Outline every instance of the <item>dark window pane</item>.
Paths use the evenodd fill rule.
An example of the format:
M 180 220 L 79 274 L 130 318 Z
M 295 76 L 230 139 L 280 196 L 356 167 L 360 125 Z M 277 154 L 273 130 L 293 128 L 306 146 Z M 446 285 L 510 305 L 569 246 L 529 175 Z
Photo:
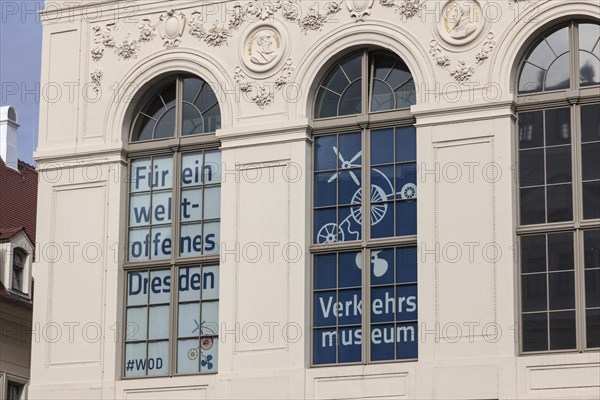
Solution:
M 524 225 L 541 223 L 545 223 L 545 209 L 544 188 L 533 188 L 529 189 L 520 189 L 520 206 L 521 224 Z
M 396 167 L 396 185 L 397 199 L 404 200 L 417 199 L 417 168 L 416 164 L 411 163 L 409 164 L 401 164 Z
M 315 103 L 315 118 L 324 118 L 333 117 L 338 115 L 338 104 L 340 96 L 336 94 L 325 89 L 321 89 L 318 93 L 316 102 Z
M 319 244 L 328 243 L 333 243 L 343 239 L 342 234 L 337 228 L 336 215 L 336 210 L 334 207 L 333 209 L 317 210 L 314 213 L 314 242 Z
M 396 345 L 396 359 L 416 359 L 418 356 L 418 323 L 396 323 L 396 337 L 398 341 Z
M 337 204 L 336 186 L 335 182 L 329 182 L 332 176 L 331 172 L 315 174 L 314 189 L 315 193 L 314 194 L 315 207 L 332 206 Z
M 600 230 L 589 230 L 584 232 L 584 262 L 585 268 L 600 268 Z
M 162 116 L 158 122 L 154 134 L 155 139 L 172 137 L 175 135 L 176 113 L 175 107 L 173 107 L 164 114 Z
M 396 283 L 402 283 L 417 282 L 417 247 L 404 247 L 396 249 Z
M 394 163 L 394 131 L 391 129 L 376 130 L 371 132 L 371 165 Z
M 569 27 L 565 27 L 547 36 L 546 40 L 553 52 L 558 55 L 562 54 L 568 51 L 570 47 L 569 38 Z
M 396 358 L 394 355 L 396 334 L 395 333 L 394 324 L 386 324 L 382 325 L 371 325 L 371 360 L 376 361 L 392 360 Z
M 570 231 L 565 233 L 551 234 L 548 235 L 548 270 L 552 271 L 561 270 L 569 270 L 574 269 L 573 240 L 573 235 Z
M 570 183 L 569 185 L 562 185 L 552 186 L 547 188 L 547 203 L 548 211 L 547 209 L 548 217 L 547 215 L 548 222 L 553 222 L 570 221 L 573 219 L 572 204 L 572 191 Z
M 339 192 L 338 204 L 361 204 L 361 186 L 362 178 L 360 169 L 352 169 L 350 170 L 344 170 L 339 172 L 337 176 Z M 330 183 L 332 187 L 336 184 Z
M 600 309 L 593 310 L 586 310 L 586 328 L 587 344 L 587 348 L 596 348 L 600 347 Z
M 545 70 L 538 67 L 528 62 L 524 66 L 520 76 L 519 85 L 519 93 L 530 93 L 537 92 L 541 91 L 544 79 L 545 74 Z
M 579 54 L 580 84 L 583 86 L 595 85 L 600 83 L 600 59 L 595 55 L 591 53 L 584 51 L 580 51 Z
M 339 339 L 338 362 L 339 363 L 360 362 L 362 354 L 361 351 L 361 339 L 362 334 L 360 325 L 355 327 L 339 328 L 338 332 L 340 336 Z
M 337 135 L 331 135 L 329 136 L 316 137 L 314 147 L 315 145 L 314 167 L 316 171 L 327 170 L 335 170 L 337 167 L 337 156 L 334 150 L 337 146 Z
M 552 273 L 548 275 L 549 295 L 549 309 L 554 310 L 575 309 L 575 291 L 574 272 L 561 272 L 559 273 Z
M 408 68 L 404 62 L 400 59 L 396 59 L 397 63 L 387 77 L 386 81 L 394 90 L 412 79 L 412 76 Z
M 576 321 L 575 312 L 555 312 L 550 314 L 550 350 L 555 350 L 572 349 L 576 348 Z
M 315 365 L 322 364 L 331 364 L 336 363 L 337 343 L 337 330 L 335 329 L 315 329 L 313 333 L 313 362 Z
M 571 162 L 571 146 L 559 146 L 561 147 L 546 148 L 546 176 L 547 184 L 562 183 L 566 183 L 571 182 L 572 177 Z
M 551 65 L 548 70 L 546 74 L 545 85 L 545 90 L 554 90 L 565 89 L 570 87 L 570 76 L 569 53 L 566 53 L 555 60 Z
M 600 179 L 600 142 L 583 144 L 582 145 L 582 180 L 596 180 Z
M 414 81 L 412 79 L 405 84 L 404 84 L 395 90 L 396 104 L 396 109 L 408 108 L 412 105 L 416 104 L 416 89 Z
M 417 150 L 416 141 L 416 128 L 413 126 L 408 127 L 396 128 L 396 162 L 403 162 L 416 161 L 416 148 Z
M 338 287 L 360 287 L 362 282 L 362 271 L 360 267 L 362 253 L 358 252 L 352 252 L 348 253 L 339 253 L 338 282 Z
M 152 119 L 149 118 L 142 114 L 140 114 L 136 120 L 135 125 L 133 130 L 134 134 L 131 140 L 134 141 L 151 140 L 153 132 L 156 122 Z
M 373 287 L 371 290 L 371 322 L 393 322 L 395 319 L 397 301 L 395 300 L 394 286 L 386 286 L 382 287 Z
M 335 154 L 338 161 L 338 166 L 340 169 L 359 168 L 361 167 L 362 157 L 362 153 L 361 132 L 353 133 L 339 135 L 339 147 L 338 151 L 333 151 Z
M 544 145 L 543 128 L 543 111 L 537 111 L 535 112 L 521 113 L 518 115 L 519 121 L 519 148 L 521 149 L 537 147 L 541 147 Z
M 338 295 L 338 301 L 344 305 L 343 309 L 338 311 L 338 325 L 355 325 L 361 323 L 362 315 L 362 310 L 358 307 L 362 305 L 362 295 L 360 287 L 359 289 L 339 290 Z
M 330 291 L 318 292 L 314 293 L 313 310 L 313 325 L 318 327 L 331 326 L 335 326 L 337 321 L 337 317 L 333 311 L 338 300 L 337 295 L 335 290 Z
M 417 306 L 418 308 L 417 287 L 416 283 L 411 285 L 396 285 L 396 297 L 397 301 L 396 320 L 401 321 L 417 320 Z
M 372 90 L 371 103 L 371 111 L 374 112 L 381 111 L 390 110 L 395 108 L 395 97 L 394 93 L 387 83 L 382 82 L 374 79 Z
M 417 234 L 417 205 L 416 201 L 400 201 L 396 203 L 396 236 L 414 235 Z
M 337 262 L 335 254 L 329 254 L 325 255 L 318 255 L 314 257 L 314 289 L 327 289 L 336 288 L 337 284 L 336 279 Z
M 361 114 L 362 92 L 362 84 L 360 79 L 355 82 L 349 87 L 347 89 L 341 98 L 339 106 L 339 114 L 337 114 L 341 116 L 346 115 Z
M 563 108 L 561 109 L 553 109 L 544 111 L 546 120 L 545 126 L 546 132 L 546 146 L 550 146 L 564 144 L 571 144 L 571 133 L 570 110 L 569 108 Z
M 556 59 L 556 55 L 545 40 L 542 40 L 534 49 L 528 58 L 527 61 L 539 67 L 547 70 L 550 66 L 552 62 Z
M 394 237 L 394 209 L 393 203 L 379 203 L 371 206 L 370 214 L 371 218 L 371 237 L 373 238 Z
M 338 213 L 339 241 L 352 241 L 361 239 L 362 222 L 361 217 L 361 208 L 359 204 L 358 206 L 348 207 L 340 207 Z
M 519 182 L 521 187 L 544 185 L 544 152 L 541 148 L 535 150 L 521 150 L 519 153 L 520 158 L 519 163 Z
M 522 317 L 522 347 L 524 352 L 539 351 L 544 351 L 548 349 L 548 340 L 547 313 L 537 313 L 535 314 L 524 314 Z
M 542 272 L 546 270 L 546 235 L 536 235 L 534 236 L 521 236 L 521 269 L 523 273 Z
M 350 80 L 351 82 L 357 79 L 361 76 L 362 64 L 361 66 L 362 57 L 362 53 L 359 53 L 352 56 L 341 63 L 341 67 Z
M 336 93 L 341 96 L 344 90 L 351 82 L 347 77 L 343 70 L 339 66 L 335 66 L 332 71 L 328 77 L 325 81 L 323 85 L 325 87 L 331 91 Z
M 379 202 L 383 202 L 394 199 L 394 189 L 393 185 L 394 177 L 394 167 L 390 166 L 383 167 L 371 168 L 371 194 L 370 198 L 372 203 Z
M 218 103 L 214 103 L 212 107 L 203 112 L 204 124 L 204 128 L 203 132 L 215 132 L 216 130 L 221 128 L 221 114 L 220 109 Z
M 206 83 L 200 79 L 190 77 L 183 80 L 183 101 L 193 103 L 197 98 L 201 90 Z
M 187 103 L 183 103 L 182 128 L 182 135 L 189 135 L 204 133 L 203 120 L 201 115 L 195 107 Z
M 600 218 L 600 181 L 594 181 L 590 182 L 583 182 L 583 209 L 584 219 L 593 219 Z
M 526 275 L 522 276 L 522 312 L 542 311 L 547 310 L 546 274 L 536 274 L 532 275 Z
M 383 250 L 375 250 L 370 252 L 371 276 L 371 285 L 394 284 L 394 249 L 385 249 Z
M 581 107 L 581 120 L 582 138 L 582 142 L 596 141 L 600 140 L 600 104 L 593 104 L 591 105 L 586 105 Z
M 589 308 L 596 307 L 600 307 L 600 269 L 596 269 L 592 270 L 585 270 L 585 289 L 586 307 Z

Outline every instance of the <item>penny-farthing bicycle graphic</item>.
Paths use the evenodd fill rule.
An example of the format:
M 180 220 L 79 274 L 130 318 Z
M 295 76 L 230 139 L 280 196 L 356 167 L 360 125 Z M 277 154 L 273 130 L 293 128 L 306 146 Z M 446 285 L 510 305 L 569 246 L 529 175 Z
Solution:
M 341 163 L 340 170 L 332 175 L 326 183 L 330 184 L 340 178 L 340 174 L 347 173 L 355 184 L 356 188 L 350 202 L 350 214 L 339 223 L 330 222 L 323 225 L 317 232 L 317 244 L 340 242 L 350 240 L 359 240 L 362 223 L 362 213 L 361 206 L 363 199 L 361 183 L 352 168 L 362 168 L 361 164 L 356 162 L 362 157 L 362 151 L 360 151 L 347 161 L 335 145 L 332 149 Z M 403 200 L 417 199 L 417 188 L 415 183 L 405 183 L 397 193 L 390 178 L 377 168 L 373 168 L 372 173 L 378 175 L 379 179 L 371 179 L 381 184 L 371 184 L 370 191 L 370 211 L 371 225 L 377 225 L 382 221 L 388 212 L 390 207 L 389 203 L 382 203 L 393 199 L 397 196 Z

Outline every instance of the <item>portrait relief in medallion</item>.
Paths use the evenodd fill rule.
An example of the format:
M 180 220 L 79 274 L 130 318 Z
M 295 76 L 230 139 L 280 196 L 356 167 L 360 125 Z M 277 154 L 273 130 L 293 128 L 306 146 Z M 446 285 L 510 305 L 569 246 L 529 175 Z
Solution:
M 268 71 L 276 67 L 281 60 L 285 52 L 285 41 L 278 29 L 273 26 L 261 26 L 249 33 L 245 40 L 243 47 L 243 53 L 242 58 L 246 67 L 251 71 L 260 73 Z
M 442 16 L 438 25 L 438 33 L 446 42 L 457 45 L 465 44 L 471 41 L 477 37 L 483 28 L 484 24 L 481 7 L 477 1 L 473 0 L 450 0 L 442 9 Z

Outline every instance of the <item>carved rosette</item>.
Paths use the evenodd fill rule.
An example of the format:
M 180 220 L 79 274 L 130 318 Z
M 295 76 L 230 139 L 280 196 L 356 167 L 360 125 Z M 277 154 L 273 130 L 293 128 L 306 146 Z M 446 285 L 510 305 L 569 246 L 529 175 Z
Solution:
M 181 37 L 184 31 L 186 23 L 186 17 L 182 12 L 177 13 L 172 9 L 159 17 L 160 24 L 159 25 L 159 31 L 165 47 L 170 48 L 178 47 L 181 41 Z
M 374 2 L 374 0 L 346 0 L 346 6 L 350 12 L 350 16 L 354 19 L 355 22 L 359 22 L 364 21 L 365 17 L 371 14 L 371 10 Z
M 251 80 L 247 77 L 239 66 L 236 66 L 234 76 L 234 80 L 240 91 L 246 95 L 248 99 L 255 103 L 259 108 L 263 109 L 273 103 L 275 92 L 280 90 L 288 83 L 294 69 L 292 59 L 287 59 L 277 78 L 271 83 L 263 84 L 259 84 Z

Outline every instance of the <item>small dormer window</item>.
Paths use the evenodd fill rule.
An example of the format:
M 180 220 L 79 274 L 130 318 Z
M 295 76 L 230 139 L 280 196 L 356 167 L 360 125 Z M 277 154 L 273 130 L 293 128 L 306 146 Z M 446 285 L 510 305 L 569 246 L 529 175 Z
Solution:
M 17 123 L 17 115 L 15 110 L 13 107 L 9 107 L 7 115 L 9 120 L 15 123 Z
M 16 249 L 13 257 L 12 276 L 12 289 L 17 291 L 22 292 L 24 287 L 23 282 L 25 261 L 28 254 L 22 249 Z

